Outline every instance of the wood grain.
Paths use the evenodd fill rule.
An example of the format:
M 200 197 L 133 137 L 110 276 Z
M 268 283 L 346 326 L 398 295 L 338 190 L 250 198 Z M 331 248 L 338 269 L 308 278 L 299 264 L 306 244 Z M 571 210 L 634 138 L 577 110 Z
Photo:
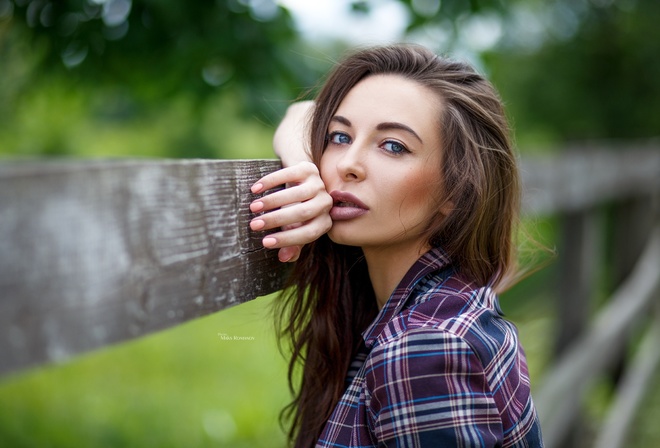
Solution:
M 220 161 L 179 160 L 175 161 L 113 161 L 4 164 L 0 168 L 0 374 L 45 362 L 64 360 L 77 353 L 146 334 L 276 291 L 281 288 L 287 266 L 277 261 L 277 252 L 263 249 L 260 242 L 265 234 L 251 231 L 248 226 L 251 216 L 248 205 L 254 198 L 248 188 L 261 176 L 280 167 L 277 161 Z

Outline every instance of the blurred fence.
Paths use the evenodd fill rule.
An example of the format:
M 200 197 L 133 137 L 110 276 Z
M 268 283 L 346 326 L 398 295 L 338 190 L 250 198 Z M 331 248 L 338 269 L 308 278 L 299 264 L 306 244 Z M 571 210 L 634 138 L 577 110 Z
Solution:
M 4 163 L 0 167 L 0 376 L 44 363 L 63 361 L 81 352 L 136 337 L 279 290 L 288 267 L 277 261 L 276 252 L 261 248 L 262 233 L 249 231 L 250 184 L 280 165 L 277 161 L 221 161 L 203 160 Z M 618 367 L 618 394 L 595 447 L 621 447 L 636 407 L 659 359 L 660 232 L 657 203 L 660 186 L 660 146 L 632 148 L 573 148 L 551 156 L 522 159 L 525 213 L 532 215 L 560 214 L 562 222 L 558 316 L 557 357 L 535 396 L 548 448 L 580 446 L 580 408 L 592 382 Z M 600 239 L 606 230 L 614 236 L 617 264 L 607 269 L 616 291 L 591 319 L 597 267 L 603 257 Z M 633 328 L 649 327 L 632 363 L 622 362 Z M 614 214 L 615 229 L 604 229 L 602 213 Z
M 599 150 L 591 148 L 573 149 L 554 159 L 530 160 L 526 164 L 525 192 L 530 200 L 526 208 L 542 214 L 558 214 L 560 218 L 559 267 L 555 357 L 535 397 L 542 424 L 546 448 L 591 446 L 601 448 L 624 447 L 628 430 L 660 359 L 660 203 L 660 146 Z M 582 417 L 585 398 L 596 381 L 604 378 L 615 385 L 615 397 L 604 421 L 595 430 Z M 604 283 L 613 290 L 609 299 L 599 305 L 595 303 L 598 286 Z M 642 343 L 634 343 L 641 333 Z M 610 247 L 603 247 L 606 240 L 611 242 Z

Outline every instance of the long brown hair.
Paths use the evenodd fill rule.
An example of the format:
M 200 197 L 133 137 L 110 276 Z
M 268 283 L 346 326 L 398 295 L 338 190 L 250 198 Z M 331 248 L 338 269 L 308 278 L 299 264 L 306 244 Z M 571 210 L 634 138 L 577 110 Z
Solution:
M 361 80 L 371 75 L 388 74 L 403 76 L 435 91 L 441 101 L 438 119 L 442 144 L 442 165 L 439 169 L 443 201 L 426 229 L 430 246 L 443 248 L 458 271 L 478 284 L 502 289 L 514 268 L 515 248 L 513 237 L 519 214 L 520 188 L 516 159 L 509 137 L 510 132 L 499 95 L 488 81 L 467 64 L 440 57 L 422 47 L 411 45 L 393 45 L 362 50 L 349 56 L 332 70 L 317 97 L 311 124 L 311 158 L 318 166 L 325 147 L 328 125 L 345 96 Z M 291 419 L 290 438 L 297 448 L 313 447 L 325 424 L 345 389 L 345 379 L 350 363 L 362 341 L 361 333 L 377 315 L 376 303 L 361 249 L 337 245 L 324 236 L 315 242 L 305 246 L 294 268 L 289 284 L 276 305 L 276 326 L 280 340 L 288 341 L 291 352 L 289 367 L 289 383 L 295 398 L 282 415 Z M 445 215 L 440 210 L 452 205 L 451 212 Z M 296 380 L 300 366 L 302 375 Z

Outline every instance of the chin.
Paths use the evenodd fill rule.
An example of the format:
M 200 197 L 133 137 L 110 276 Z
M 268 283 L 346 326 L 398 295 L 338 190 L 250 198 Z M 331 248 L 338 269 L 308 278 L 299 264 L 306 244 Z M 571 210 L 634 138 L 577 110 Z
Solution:
M 335 229 L 335 224 L 327 234 L 330 240 L 335 243 L 342 245 L 359 247 L 363 244 L 356 238 L 354 232 L 345 232 L 339 231 Z

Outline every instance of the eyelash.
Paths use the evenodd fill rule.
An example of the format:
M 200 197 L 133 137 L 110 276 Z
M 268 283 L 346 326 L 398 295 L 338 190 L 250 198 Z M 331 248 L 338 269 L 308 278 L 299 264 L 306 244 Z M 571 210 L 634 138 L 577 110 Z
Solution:
M 397 141 L 392 140 L 388 140 L 383 143 L 383 147 L 385 145 L 395 145 L 401 148 L 401 150 L 397 152 L 395 151 L 384 149 L 388 152 L 394 154 L 399 155 L 407 153 L 410 153 L 406 146 L 401 143 Z
M 405 145 L 395 140 L 386 140 L 380 145 L 383 150 L 390 154 L 397 156 L 410 152 Z M 343 132 L 335 131 L 329 133 L 326 137 L 326 144 L 333 144 L 337 145 L 348 144 L 351 139 L 349 135 Z M 399 151 L 394 151 L 383 147 L 387 145 L 396 145 L 402 149 Z M 343 136 L 348 138 L 349 142 L 335 142 L 334 138 Z
M 347 139 L 351 140 L 349 135 L 343 132 L 333 131 L 335 132 L 331 132 L 326 136 L 326 140 L 327 144 L 333 144 L 337 145 L 346 144 L 348 143 L 342 142 L 337 142 L 333 141 L 334 138 L 343 136 L 349 138 Z

